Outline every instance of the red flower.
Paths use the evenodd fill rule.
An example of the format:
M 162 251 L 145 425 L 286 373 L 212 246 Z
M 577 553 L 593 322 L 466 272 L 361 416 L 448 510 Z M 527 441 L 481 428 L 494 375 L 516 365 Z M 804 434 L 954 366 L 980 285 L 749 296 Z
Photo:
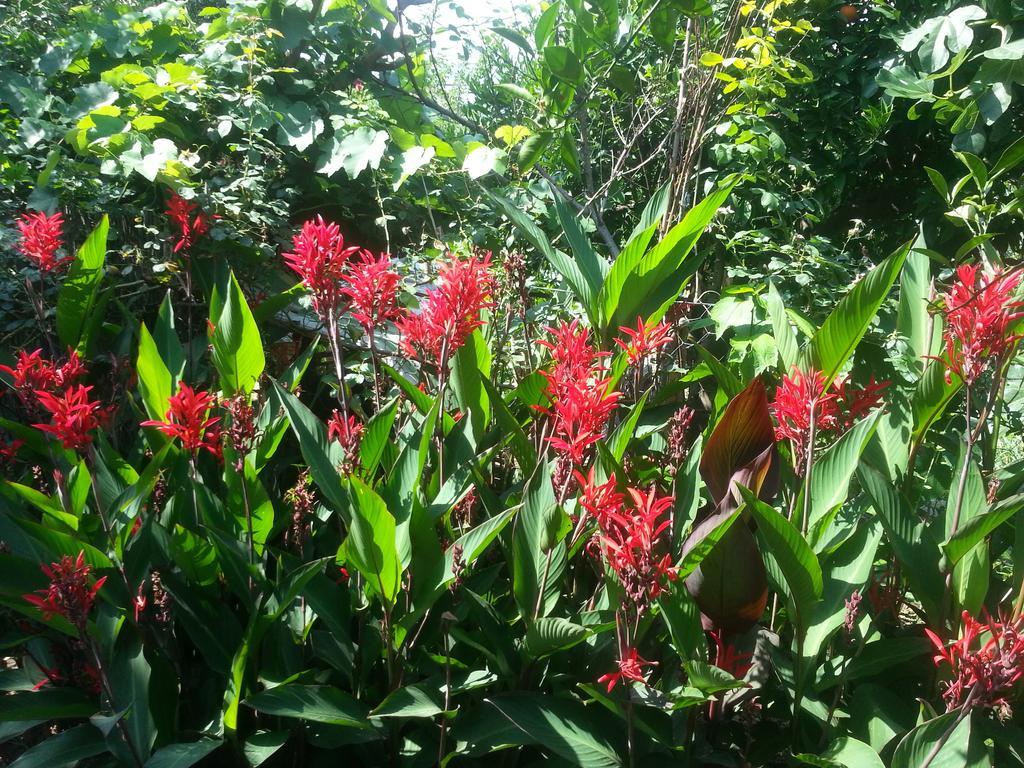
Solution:
M 554 338 L 551 342 L 543 341 L 537 342 L 551 350 L 552 364 L 548 370 L 542 372 L 548 383 L 547 392 L 551 405 L 537 408 L 553 418 L 552 435 L 547 439 L 556 450 L 577 465 L 582 464 L 587 449 L 603 437 L 607 423 L 617 404 L 620 393 L 610 390 L 610 381 L 604 378 L 605 372 L 601 363 L 604 356 L 589 345 L 589 332 L 574 321 L 549 330 Z
M 176 193 L 172 192 L 168 202 L 166 213 L 175 231 L 176 241 L 173 248 L 174 253 L 190 249 L 198 239 L 208 234 L 209 230 L 209 219 L 205 213 L 200 210 L 197 214 L 198 206 L 181 197 Z
M 346 475 L 354 471 L 358 457 L 360 445 L 364 430 L 364 425 L 353 415 L 344 416 L 340 411 L 334 410 L 328 422 L 328 439 L 337 441 L 343 449 L 345 456 L 344 462 L 340 468 Z
M 994 620 L 986 614 L 986 623 L 977 622 L 965 610 L 962 615 L 963 628 L 961 638 L 948 645 L 929 629 L 924 629 L 935 648 L 934 662 L 938 666 L 946 663 L 951 667 L 952 678 L 946 685 L 943 695 L 949 711 L 959 708 L 969 701 L 971 705 L 989 708 L 1002 708 L 1006 706 L 1006 697 L 1024 673 L 1024 636 L 1021 632 L 1022 619 L 1009 623 Z
M 653 325 L 645 324 L 642 317 L 638 316 L 635 329 L 628 326 L 622 326 L 618 329 L 629 337 L 628 343 L 620 339 L 615 339 L 615 343 L 626 351 L 629 362 L 635 364 L 661 347 L 672 343 L 671 330 L 670 324 L 663 322 Z
M 57 257 L 57 252 L 63 245 L 63 218 L 61 213 L 56 213 L 50 216 L 41 212 L 23 214 L 16 225 L 22 235 L 18 247 L 19 251 L 43 273 L 50 272 L 59 269 L 74 259 L 73 255 L 62 258 Z
M 608 673 L 599 677 L 597 682 L 601 684 L 607 683 L 607 692 L 611 692 L 619 681 L 625 679 L 646 684 L 646 680 L 643 673 L 643 667 L 656 666 L 656 662 L 647 661 L 640 656 L 635 648 L 631 647 L 627 649 L 626 656 L 618 661 L 618 672 Z
M 8 374 L 13 380 L 13 385 L 23 399 L 38 390 L 54 392 L 64 389 L 77 381 L 85 375 L 86 370 L 75 350 L 68 349 L 68 361 L 57 367 L 50 361 L 43 357 L 41 348 L 29 353 L 19 349 L 18 359 L 14 367 L 0 365 L 0 370 Z
M 598 539 L 608 565 L 616 575 L 626 594 L 635 604 L 642 605 L 657 598 L 664 590 L 663 581 L 676 579 L 677 571 L 669 554 L 659 556 L 655 551 L 661 534 L 670 526 L 670 520 L 663 517 L 675 500 L 670 496 L 659 497 L 653 486 L 646 495 L 633 487 L 627 489 L 633 505 L 632 509 L 621 507 L 617 509 L 610 505 L 599 519 Z
M 812 369 L 805 373 L 794 367 L 790 376 L 785 376 L 777 389 L 771 408 L 777 422 L 776 438 L 791 440 L 794 450 L 794 462 L 798 471 L 802 471 L 809 448 L 811 417 L 813 410 L 816 435 L 840 434 L 881 403 L 881 392 L 888 386 L 888 382 L 876 383 L 873 377 L 866 388 L 856 388 L 847 380 L 834 380 L 830 389 L 825 392 L 825 377 L 822 372 Z
M 89 446 L 92 441 L 91 432 L 101 424 L 104 413 L 99 403 L 89 399 L 90 386 L 76 385 L 67 388 L 61 397 L 42 390 L 34 392 L 39 404 L 52 415 L 50 424 L 33 424 L 37 429 L 54 435 L 60 440 L 64 448 L 80 451 Z
M 335 440 L 344 446 L 358 443 L 364 431 L 364 427 L 357 417 L 351 414 L 346 417 L 339 411 L 335 409 L 328 423 L 328 440 Z
M 397 322 L 402 334 L 402 347 L 409 356 L 444 365 L 464 342 L 466 338 L 482 325 L 481 312 L 492 306 L 491 295 L 494 283 L 489 271 L 491 264 L 491 253 L 479 257 L 473 256 L 465 260 L 449 253 L 448 262 L 439 269 L 438 286 L 427 291 L 418 313 L 409 312 Z
M 944 336 L 946 352 L 946 364 L 950 372 L 956 373 L 967 385 L 971 385 L 986 370 L 991 360 L 1001 364 L 1021 336 L 1010 333 L 1011 326 L 1023 314 L 1017 311 L 1022 304 L 1011 299 L 1021 280 L 1020 272 L 1004 274 L 999 269 L 979 274 L 979 265 L 962 265 L 957 269 L 956 279 L 944 296 L 945 310 Z
M 338 308 L 342 300 L 344 274 L 349 258 L 362 250 L 355 246 L 346 247 L 338 225 L 326 222 L 318 215 L 315 220 L 306 221 L 298 234 L 293 237 L 293 251 L 284 253 L 283 257 L 288 266 L 299 275 L 306 288 L 311 291 L 314 310 L 323 318 Z
M 216 426 L 221 419 L 209 415 L 210 410 L 217 404 L 215 399 L 208 391 L 197 391 L 181 382 L 177 394 L 169 398 L 169 408 L 163 421 L 153 420 L 142 422 L 141 426 L 153 426 L 169 437 L 180 439 L 184 448 L 194 455 L 204 448 L 219 458 L 222 454 L 220 429 Z
M 60 561 L 41 566 L 41 570 L 50 580 L 49 586 L 35 594 L 24 595 L 24 599 L 41 610 L 45 621 L 49 621 L 55 615 L 61 616 L 78 629 L 80 633 L 84 631 L 87 619 L 99 590 L 104 584 L 106 577 L 99 578 L 90 587 L 89 578 L 92 569 L 84 560 L 84 551 L 81 551 L 75 560 L 66 554 Z
M 577 471 L 575 475 L 583 494 L 579 497 L 579 503 L 586 511 L 592 515 L 601 528 L 608 528 L 611 518 L 621 516 L 625 501 L 625 496 L 617 490 L 617 483 L 614 472 L 605 483 L 599 485 L 595 484 L 593 467 L 586 476 Z
M 368 332 L 398 318 L 401 313 L 397 303 L 398 287 L 401 281 L 400 275 L 390 268 L 390 258 L 385 254 L 376 259 L 369 252 L 364 252 L 361 258 L 353 264 L 347 279 L 348 284 L 340 290 L 350 299 L 350 310 L 352 315 Z

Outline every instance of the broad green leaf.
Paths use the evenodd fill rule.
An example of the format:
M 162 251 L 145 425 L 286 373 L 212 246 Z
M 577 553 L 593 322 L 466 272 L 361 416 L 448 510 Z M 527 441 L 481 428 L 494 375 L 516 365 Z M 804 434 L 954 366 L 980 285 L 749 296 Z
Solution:
M 586 768 L 613 768 L 622 765 L 618 751 L 608 737 L 608 730 L 595 721 L 593 711 L 574 701 L 528 694 L 499 696 L 485 699 L 485 705 L 492 707 L 519 732 L 520 743 L 536 744 L 573 764 Z
M 911 248 L 908 242 L 865 275 L 836 306 L 804 349 L 803 360 L 805 367 L 813 367 L 825 374 L 826 384 L 832 381 L 853 354 L 889 293 Z
M 551 193 L 557 218 L 578 264 L 585 278 L 596 294 L 599 290 L 610 267 L 606 260 L 597 254 L 580 226 L 578 216 L 558 193 L 555 189 L 551 187 Z
M 791 326 L 781 297 L 773 282 L 769 282 L 764 301 L 768 316 L 771 323 L 780 361 L 786 373 L 790 372 L 797 363 L 799 352 L 795 333 Z
M 186 362 L 185 352 L 177 334 L 175 312 L 171 299 L 171 291 L 168 291 L 161 303 L 153 333 L 153 338 L 161 358 L 172 375 L 172 390 L 183 374 Z
M 504 159 L 505 155 L 504 151 L 484 145 L 473 148 L 466 156 L 461 169 L 467 172 L 469 179 L 478 179 L 492 172 L 502 173 L 505 169 Z
M 921 442 L 930 427 L 943 413 L 962 386 L 961 380 L 953 374 L 947 382 L 945 365 L 940 360 L 933 360 L 926 367 L 911 398 L 911 407 L 913 414 L 913 428 L 912 441 L 916 444 Z
M 399 399 L 396 397 L 382 407 L 366 424 L 359 448 L 361 462 L 367 475 L 372 475 L 378 466 L 387 444 L 391 436 L 391 431 L 397 414 Z
M 457 576 L 453 573 L 454 561 L 454 546 L 461 548 L 463 565 L 468 567 L 478 558 L 502 531 L 519 509 L 511 508 L 484 521 L 463 535 L 446 551 L 442 582 L 439 586 L 444 586 Z
M 791 593 L 794 611 L 793 621 L 800 633 L 806 631 L 815 605 L 821 597 L 823 586 L 823 576 L 817 556 L 794 525 L 773 508 L 758 499 L 745 488 L 741 488 L 746 504 L 758 522 L 758 532 L 765 542 L 781 570 Z
M 336 173 L 343 168 L 350 179 L 356 179 L 367 167 L 377 170 L 387 149 L 389 138 L 387 131 L 377 130 L 367 126 L 362 126 L 347 134 L 335 134 L 327 144 L 317 163 L 316 171 L 330 177 Z
M 35 720 L 48 720 L 90 717 L 97 709 L 97 704 L 79 690 L 72 688 L 61 688 L 45 687 L 38 691 L 15 692 L 0 697 L 0 722 Z
M 442 693 L 426 684 L 415 684 L 400 688 L 390 693 L 378 707 L 371 712 L 369 716 L 382 718 L 391 717 L 431 718 L 444 712 L 443 699 Z
M 862 590 L 871 576 L 871 571 L 882 535 L 882 529 L 877 523 L 873 524 L 866 519 L 861 521 L 855 533 L 834 552 L 823 560 L 823 581 L 822 600 L 813 607 L 804 645 L 804 658 L 811 664 L 831 637 L 843 624 L 845 617 L 845 602 L 855 590 Z
M 882 414 L 882 410 L 877 410 L 859 421 L 827 450 L 814 464 L 812 469 L 810 509 L 809 519 L 805 525 L 805 530 L 811 530 L 819 520 L 837 506 L 845 502 L 848 495 L 850 482 L 857 468 L 861 456 L 875 432 Z
M 930 261 L 927 256 L 916 249 L 924 246 L 923 236 L 919 236 L 905 262 L 901 276 L 899 305 L 896 324 L 897 331 L 907 340 L 915 370 L 922 372 L 926 363 L 925 358 L 932 354 L 932 333 L 933 323 L 928 311 L 931 289 Z
M 823 752 L 819 755 L 803 754 L 796 755 L 797 759 L 804 763 L 822 768 L 885 768 L 884 764 L 879 756 L 871 746 L 855 739 L 843 736 L 837 739 Z
M 892 758 L 891 768 L 920 768 L 930 759 L 929 768 L 972 768 L 989 763 L 980 761 L 979 750 L 971 750 L 971 717 L 960 718 L 960 711 L 954 711 L 929 720 L 915 728 L 900 741 Z
M 246 759 L 252 768 L 258 768 L 266 762 L 283 747 L 289 738 L 291 732 L 283 730 L 276 731 L 258 731 L 247 738 L 243 746 L 243 751 Z
M 942 546 L 951 565 L 955 565 L 971 550 L 1001 525 L 1008 521 L 1024 507 L 1024 494 L 1020 494 L 998 502 L 988 511 L 973 517 L 960 527 L 958 531 L 944 542 Z
M 205 738 L 195 742 L 170 744 L 156 751 L 146 762 L 144 768 L 189 768 L 200 761 L 219 747 L 223 742 L 219 739 Z
M 520 146 L 516 158 L 520 172 L 525 174 L 540 160 L 544 152 L 552 142 L 553 136 L 550 131 L 540 131 L 527 137 Z M 528 102 L 530 94 L 526 92 Z
M 142 643 L 138 636 L 128 633 L 122 633 L 118 639 L 110 672 L 110 680 L 115 700 L 129 708 L 123 720 L 124 726 L 135 748 L 137 754 L 148 755 L 157 735 L 149 698 L 151 671 L 150 665 L 145 657 Z
M 238 392 L 250 393 L 265 368 L 265 358 L 258 327 L 233 272 L 230 272 L 225 286 L 215 289 L 211 302 L 210 320 L 214 328 L 212 338 L 213 348 L 212 359 L 220 375 L 221 388 L 230 396 Z
M 540 658 L 573 647 L 587 638 L 590 634 L 590 630 L 560 617 L 541 617 L 528 628 L 525 640 L 526 651 L 534 658 Z
M 268 715 L 301 719 L 314 722 L 358 728 L 369 728 L 366 708 L 348 694 L 334 687 L 315 685 L 285 684 L 257 693 L 244 701 L 245 705 L 257 711 Z
M 58 768 L 76 765 L 83 761 L 106 752 L 107 748 L 105 739 L 97 728 L 87 723 L 74 727 L 50 737 L 24 751 L 10 764 L 10 768 Z
M 725 535 L 734 523 L 745 510 L 745 505 L 741 504 L 727 514 L 718 513 L 710 516 L 694 529 L 693 533 L 688 537 L 683 549 L 683 556 L 677 568 L 678 578 L 684 579 L 692 573 Z
M 744 683 L 736 679 L 732 674 L 709 663 L 699 660 L 691 660 L 686 663 L 685 667 L 689 680 L 689 684 L 707 696 L 733 689 L 744 687 Z
M 517 521 L 512 541 L 513 573 L 513 591 L 522 617 L 526 620 L 532 620 L 535 610 L 539 606 L 538 616 L 544 616 L 553 607 L 560 595 L 559 584 L 566 565 L 566 555 L 564 543 L 559 543 L 550 552 L 550 559 L 542 550 L 542 542 L 546 535 L 548 518 L 557 505 L 551 482 L 551 469 L 548 464 L 537 468 L 524 493 L 524 504 Z M 543 598 L 538 598 L 543 582 L 544 586 Z
M 559 45 L 550 45 L 543 49 L 542 58 L 547 69 L 557 78 L 571 84 L 577 84 L 583 76 L 583 67 L 578 57 L 567 47 Z
M 79 249 L 61 286 L 57 301 L 56 322 L 58 336 L 63 344 L 73 348 L 84 349 L 88 342 L 88 333 L 93 326 L 90 315 L 95 305 L 99 286 L 103 276 L 109 228 L 109 219 L 106 214 Z
M 138 384 L 143 403 L 150 418 L 156 420 L 163 420 L 168 410 L 168 401 L 172 394 L 172 374 L 161 357 L 154 340 L 144 323 L 140 325 L 138 354 L 136 364 Z
M 384 501 L 377 493 L 358 478 L 352 477 L 349 482 L 353 504 L 349 536 L 346 542 L 347 557 L 367 580 L 367 584 L 389 604 L 393 604 L 401 587 L 402 565 L 396 545 L 396 519 L 389 511 Z
M 291 145 L 300 153 L 308 149 L 313 142 L 324 130 L 324 121 L 321 116 L 313 111 L 308 103 L 303 101 L 297 101 L 289 104 L 279 112 L 277 144 L 284 146 Z
M 491 379 L 491 354 L 484 336 L 478 328 L 466 340 L 455 355 L 453 360 L 451 381 L 459 406 L 470 421 L 474 438 L 479 441 L 489 424 L 491 416 L 490 396 L 482 381 Z
M 652 317 L 660 306 L 670 299 L 674 300 L 690 275 L 696 270 L 701 258 L 687 258 L 700 236 L 731 192 L 735 181 L 717 189 L 689 211 L 681 221 L 668 231 L 659 243 L 645 253 L 640 249 L 627 249 L 619 254 L 608 273 L 597 300 L 602 312 L 606 336 L 621 326 L 634 323 L 637 316 L 645 316 L 651 321 L 659 320 L 660 316 Z

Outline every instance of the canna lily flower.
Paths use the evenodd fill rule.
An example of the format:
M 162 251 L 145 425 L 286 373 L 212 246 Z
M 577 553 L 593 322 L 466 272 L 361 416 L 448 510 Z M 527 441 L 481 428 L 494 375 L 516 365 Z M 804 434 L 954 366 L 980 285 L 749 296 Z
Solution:
M 575 465 L 581 465 L 589 447 L 601 439 L 611 415 L 617 405 L 620 393 L 611 390 L 601 363 L 604 356 L 590 345 L 588 331 L 574 321 L 549 330 L 554 340 L 537 342 L 551 351 L 552 363 L 549 369 L 541 372 L 547 381 L 547 396 L 551 402 L 549 406 L 536 408 L 552 418 L 552 434 L 547 439 L 554 449 Z
M 638 316 L 635 329 L 628 326 L 621 326 L 619 330 L 630 338 L 628 342 L 621 339 L 615 339 L 615 343 L 626 351 L 629 363 L 634 365 L 661 347 L 672 344 L 671 327 L 668 323 L 662 322 L 653 325 L 645 324 L 642 317 Z
M 339 411 L 335 409 L 328 423 L 328 440 L 335 440 L 346 447 L 353 442 L 357 444 L 362 435 L 364 427 L 355 415 L 350 414 L 346 417 Z
M 314 309 L 323 319 L 336 312 L 343 300 L 343 285 L 346 267 L 352 255 L 363 252 L 358 246 L 346 246 L 338 224 L 325 222 L 320 215 L 315 219 L 306 221 L 298 234 L 293 237 L 293 250 L 283 254 L 284 260 L 291 269 L 298 274 L 306 288 L 311 292 Z
M 86 374 L 86 369 L 76 351 L 68 349 L 68 360 L 58 367 L 42 356 L 42 349 L 37 349 L 32 352 L 19 351 L 15 367 L 0 365 L 0 370 L 11 376 L 15 389 L 24 400 L 30 394 L 40 390 L 55 392 L 62 390 L 75 383 Z
M 1011 332 L 1011 326 L 1023 315 L 1018 310 L 1022 303 L 1012 300 L 1021 279 L 1020 272 L 1003 273 L 1000 269 L 979 272 L 979 265 L 961 265 L 956 272 L 956 278 L 943 298 L 945 306 L 945 325 L 943 334 L 945 343 L 947 374 L 954 373 L 969 386 L 977 380 L 993 361 L 999 366 L 1014 348 L 1020 336 Z
M 93 442 L 91 432 L 100 425 L 104 413 L 99 403 L 89 398 L 90 386 L 74 385 L 67 388 L 61 397 L 44 390 L 35 391 L 35 395 L 40 405 L 52 415 L 50 424 L 33 424 L 37 429 L 52 434 L 60 440 L 64 448 L 81 452 Z
M 208 234 L 209 230 L 209 219 L 205 213 L 200 210 L 197 214 L 198 206 L 191 202 L 172 192 L 168 202 L 166 213 L 176 233 L 176 241 L 173 248 L 174 253 L 190 249 L 198 239 Z
M 814 369 L 804 372 L 794 367 L 790 375 L 784 376 L 770 407 L 777 422 L 776 435 L 778 440 L 787 439 L 791 441 L 794 451 L 794 463 L 799 473 L 804 467 L 811 437 L 811 419 L 813 411 L 815 435 L 840 434 L 881 403 L 881 392 L 888 386 L 888 382 L 876 383 L 873 377 L 865 388 L 856 388 L 846 380 L 836 379 L 826 392 L 824 374 Z
M 40 212 L 23 214 L 16 225 L 21 234 L 18 250 L 44 274 L 60 269 L 73 260 L 74 256 L 58 257 L 57 253 L 63 245 L 63 218 L 61 213 L 56 213 L 51 216 Z
M 597 539 L 608 566 L 615 574 L 629 599 L 639 607 L 660 596 L 664 590 L 664 581 L 674 581 L 678 576 L 669 553 L 659 556 L 655 551 L 662 533 L 670 526 L 670 520 L 664 517 L 675 500 L 670 496 L 659 497 L 654 487 L 646 494 L 635 488 L 626 489 L 633 505 L 631 509 L 624 506 L 618 508 L 608 507 L 600 518 Z
M 609 694 L 621 680 L 629 680 L 646 684 L 646 679 L 643 673 L 643 667 L 656 666 L 656 662 L 647 661 L 640 656 L 635 648 L 629 647 L 624 657 L 618 661 L 618 671 L 600 676 L 597 681 L 600 685 L 607 683 L 607 690 Z
M 1013 687 L 1024 674 L 1024 636 L 1021 619 L 1011 623 L 998 621 L 985 614 L 985 624 L 976 620 L 965 610 L 962 615 L 962 633 L 960 639 L 947 644 L 928 628 L 924 629 L 936 652 L 933 658 L 936 666 L 950 665 L 953 679 L 946 683 L 943 694 L 948 712 L 965 705 L 1004 709 L 1008 706 L 1006 699 Z
M 492 297 L 494 282 L 490 273 L 491 253 L 462 259 L 449 253 L 448 261 L 440 268 L 437 287 L 428 290 L 418 313 L 409 312 L 397 322 L 402 334 L 401 346 L 406 353 L 425 362 L 436 362 L 443 365 L 450 359 L 472 333 L 483 325 L 482 311 L 493 306 Z
M 153 426 L 169 437 L 180 439 L 184 448 L 194 456 L 198 454 L 200 449 L 205 449 L 219 458 L 223 454 L 220 442 L 221 436 L 218 425 L 220 418 L 208 416 L 217 401 L 208 391 L 197 391 L 182 382 L 176 394 L 169 399 L 169 408 L 163 421 L 155 420 L 143 421 L 140 426 Z
M 342 293 L 349 298 L 351 314 L 364 328 L 368 333 L 390 321 L 396 320 L 401 314 L 397 301 L 398 287 L 401 281 L 400 275 L 391 268 L 390 258 L 385 254 L 375 259 L 371 254 L 364 252 L 361 258 L 353 264 L 347 278 L 347 285 L 341 289 Z
M 80 633 L 84 633 L 87 620 L 98 592 L 104 584 L 106 577 L 98 578 L 90 587 L 89 578 L 92 569 L 84 560 L 84 551 L 81 551 L 75 560 L 66 554 L 60 561 L 41 566 L 41 570 L 50 580 L 48 587 L 33 594 L 23 595 L 24 599 L 41 610 L 45 621 L 50 621 L 55 614 L 61 616 L 78 629 Z

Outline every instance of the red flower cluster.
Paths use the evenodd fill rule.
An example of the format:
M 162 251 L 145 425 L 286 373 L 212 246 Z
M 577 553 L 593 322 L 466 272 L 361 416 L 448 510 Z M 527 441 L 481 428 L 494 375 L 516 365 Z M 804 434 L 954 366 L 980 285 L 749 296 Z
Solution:
M 418 313 L 409 312 L 397 322 L 402 334 L 402 347 L 406 353 L 421 360 L 445 364 L 470 335 L 483 324 L 480 312 L 493 306 L 491 296 L 495 281 L 490 273 L 491 253 L 463 259 L 449 253 L 448 261 L 439 269 L 438 286 L 427 291 Z
M 14 367 L 0 365 L 0 370 L 11 376 L 14 387 L 23 399 L 38 391 L 57 392 L 75 383 L 86 374 L 86 369 L 77 353 L 69 348 L 67 362 L 58 366 L 43 357 L 41 348 L 31 352 L 19 351 L 17 361 Z
M 978 622 L 965 610 L 962 615 L 963 628 L 961 638 L 948 645 L 929 629 L 924 630 L 937 651 L 933 659 L 936 665 L 949 664 L 952 670 L 952 678 L 942 692 L 949 712 L 970 701 L 970 705 L 990 708 L 1006 707 L 1006 698 L 1014 685 L 1024 674 L 1024 635 L 1021 631 L 1022 619 L 1012 623 L 996 621 L 986 614 L 986 623 Z M 977 640 L 980 647 L 975 648 Z
M 347 284 L 340 291 L 349 298 L 351 315 L 369 332 L 383 326 L 386 322 L 396 320 L 401 314 L 397 301 L 399 285 L 401 281 L 400 275 L 392 269 L 389 255 L 383 254 L 376 258 L 367 252 L 363 252 L 362 257 L 353 264 L 347 278 Z
M 41 390 L 35 392 L 39 405 L 51 414 L 51 421 L 48 425 L 40 423 L 32 425 L 42 431 L 52 434 L 60 440 L 64 448 L 79 451 L 86 449 L 92 442 L 92 431 L 102 424 L 105 413 L 99 402 L 90 399 L 91 386 L 71 385 L 60 396 Z
M 44 274 L 61 268 L 74 259 L 73 255 L 59 258 L 57 253 L 63 245 L 63 218 L 61 213 L 56 213 L 50 216 L 40 212 L 23 214 L 16 225 L 21 234 L 18 250 Z
M 328 439 L 337 441 L 343 448 L 347 456 L 353 457 L 357 452 L 364 430 L 364 426 L 355 415 L 349 414 L 347 417 L 335 408 L 328 422 Z
M 625 350 L 630 364 L 635 364 L 661 347 L 672 343 L 671 326 L 665 322 L 652 325 L 645 324 L 643 318 L 638 315 L 635 329 L 628 326 L 622 326 L 618 329 L 629 338 L 628 342 L 621 339 L 615 339 L 616 344 Z
M 945 310 L 944 336 L 948 369 L 970 386 L 985 371 L 991 360 L 1001 364 L 1021 336 L 1011 333 L 1011 326 L 1023 315 L 1018 310 L 1022 303 L 1011 300 L 1021 280 L 1020 272 L 1003 273 L 999 270 L 979 273 L 979 265 L 964 265 L 957 268 L 956 279 L 944 296 Z
M 107 577 L 98 578 L 90 587 L 89 578 L 92 569 L 84 560 L 84 550 L 74 559 L 66 554 L 59 562 L 41 566 L 41 570 L 50 580 L 49 586 L 35 594 L 23 595 L 24 599 L 41 610 L 45 621 L 49 621 L 55 615 L 61 616 L 78 629 L 80 633 L 84 633 L 87 620 L 97 594 Z
M 217 404 L 215 399 L 208 391 L 197 391 L 182 382 L 177 393 L 169 399 L 169 408 L 163 421 L 155 420 L 144 421 L 141 425 L 154 427 L 169 437 L 180 439 L 184 448 L 195 456 L 203 448 L 218 457 L 222 456 L 221 436 L 218 424 L 221 419 L 209 415 L 210 410 Z
M 618 671 L 605 674 L 598 678 L 598 683 L 603 684 L 607 683 L 607 690 L 609 694 L 621 680 L 629 680 L 646 684 L 646 679 L 643 673 L 643 667 L 656 666 L 656 662 L 648 661 L 642 658 L 634 647 L 629 647 L 623 659 L 618 660 Z
M 547 408 L 537 407 L 543 412 L 551 416 L 553 421 L 553 434 L 547 438 L 556 451 L 567 457 L 576 465 L 581 465 L 588 448 L 602 438 L 609 419 L 617 404 L 620 393 L 612 390 L 603 365 L 603 356 L 590 345 L 588 331 L 575 320 L 570 323 L 562 323 L 559 327 L 546 329 L 553 335 L 552 341 L 537 342 L 551 351 L 552 364 L 548 370 L 541 372 L 548 382 L 547 395 L 551 402 Z
M 314 310 L 323 318 L 338 309 L 343 299 L 343 284 L 347 263 L 354 254 L 363 253 L 365 258 L 370 255 L 357 246 L 346 246 L 338 224 L 325 222 L 320 215 L 313 220 L 306 221 L 298 234 L 293 237 L 293 251 L 284 253 L 283 257 L 288 266 L 299 275 L 306 288 L 311 291 Z
M 670 520 L 662 519 L 675 500 L 670 496 L 659 497 L 653 486 L 647 494 L 633 488 L 626 488 L 632 505 L 627 507 L 625 496 L 618 492 L 614 475 L 605 484 L 595 485 L 592 470 L 586 478 L 578 472 L 576 476 L 583 491 L 579 504 L 596 519 L 598 526 L 597 541 L 609 566 L 616 575 L 626 594 L 636 606 L 643 607 L 661 595 L 664 590 L 664 579 L 675 580 L 677 572 L 668 553 L 658 557 L 655 551 L 660 535 L 670 526 Z
M 794 461 L 799 472 L 804 465 L 810 433 L 812 411 L 817 435 L 840 434 L 881 403 L 881 394 L 889 382 L 876 383 L 873 377 L 863 389 L 855 387 L 846 380 L 834 380 L 830 389 L 825 391 L 825 377 L 822 372 L 812 369 L 805 373 L 795 367 L 789 376 L 784 376 L 771 407 L 778 424 L 776 431 L 777 440 L 789 439 L 794 447 Z
M 205 213 L 200 210 L 197 214 L 198 206 L 172 192 L 168 202 L 166 213 L 173 227 L 176 231 L 175 236 L 176 240 L 173 249 L 174 253 L 190 249 L 198 239 L 208 234 L 209 230 L 209 219 Z

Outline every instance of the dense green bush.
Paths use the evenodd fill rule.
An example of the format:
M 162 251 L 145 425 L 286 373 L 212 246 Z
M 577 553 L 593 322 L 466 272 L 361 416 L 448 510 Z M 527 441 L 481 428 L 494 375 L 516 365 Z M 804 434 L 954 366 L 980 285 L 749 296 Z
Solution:
M 1024 738 L 1015 709 L 1024 657 L 1020 226 L 1019 4 L 862 4 L 560 0 L 487 30 L 445 3 L 315 0 L 82 4 L 17 1 L 0 11 L 0 618 L 0 762 L 30 766 L 353 765 L 797 765 L 912 768 L 1024 764 Z

